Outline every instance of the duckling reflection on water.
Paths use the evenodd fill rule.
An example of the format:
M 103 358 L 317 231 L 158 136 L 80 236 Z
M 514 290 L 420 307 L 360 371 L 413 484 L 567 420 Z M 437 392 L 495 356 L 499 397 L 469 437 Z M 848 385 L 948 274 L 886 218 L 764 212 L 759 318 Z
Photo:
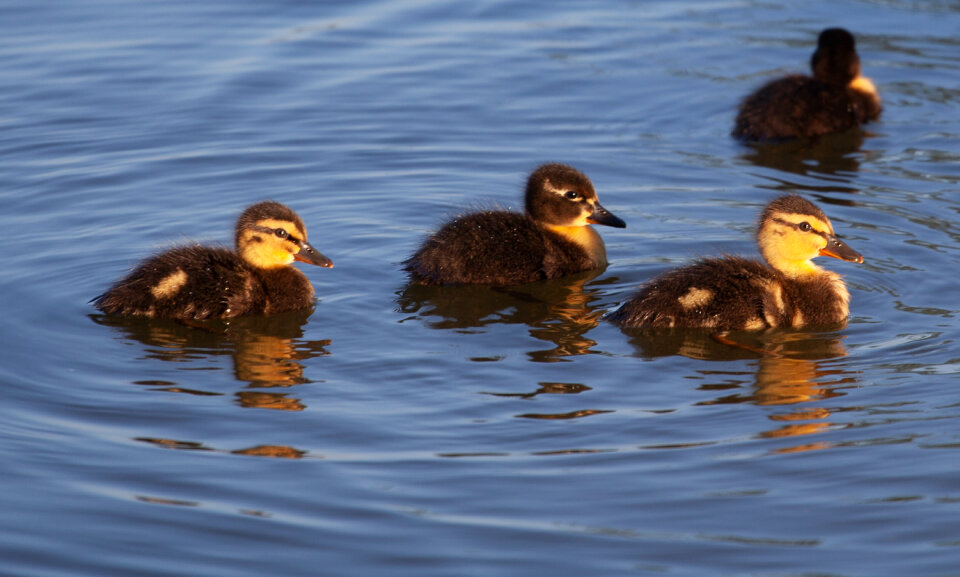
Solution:
M 765 263 L 734 256 L 704 259 L 690 266 L 674 270 L 650 281 L 634 296 L 608 318 L 623 327 L 699 327 L 724 330 L 835 325 L 846 322 L 849 312 L 849 294 L 841 276 L 812 264 L 812 258 L 822 255 L 858 263 L 863 262 L 863 257 L 838 239 L 828 218 L 818 207 L 800 196 L 786 194 L 769 203 L 761 215 L 757 238 Z
M 219 366 L 218 358 L 231 358 L 235 380 L 255 389 L 285 388 L 312 382 L 305 374 L 305 365 L 308 360 L 330 354 L 327 348 L 331 343 L 330 339 L 304 340 L 304 328 L 314 309 L 307 308 L 268 316 L 249 316 L 230 319 L 215 319 L 186 323 L 178 319 L 151 319 L 143 317 L 95 314 L 90 316 L 95 323 L 112 328 L 125 338 L 141 347 L 146 358 L 175 363 L 181 371 L 196 370 L 195 362 L 207 367 Z M 196 394 L 221 394 L 184 387 L 171 381 L 140 380 L 135 383 L 151 386 L 170 392 L 192 391 Z M 237 392 L 237 396 L 243 406 L 262 406 L 266 403 L 276 404 L 264 391 Z M 292 405 L 303 406 L 297 399 L 287 398 L 284 402 Z M 272 393 L 277 399 L 285 394 Z
M 483 211 L 455 218 L 429 237 L 404 265 L 414 283 L 439 285 L 457 284 L 513 285 L 554 278 L 605 267 L 607 263 L 605 247 L 600 235 L 588 225 L 595 223 L 623 229 L 625 223 L 602 207 L 591 182 L 584 174 L 569 166 L 561 164 L 545 164 L 531 173 L 526 186 L 524 214 L 505 211 Z
M 470 285 L 426 285 L 411 283 L 398 293 L 398 310 L 421 320 L 434 329 L 470 330 L 497 324 L 522 324 L 528 327 L 530 336 L 550 344 L 552 348 L 526 351 L 527 355 L 536 362 L 553 362 L 569 356 L 587 354 L 597 343 L 586 335 L 599 324 L 604 313 L 599 302 L 602 292 L 592 283 L 599 271 L 587 271 L 574 275 L 516 286 Z
M 813 77 L 797 74 L 771 81 L 746 98 L 741 105 L 733 133 L 734 137 L 750 141 L 766 141 L 813 137 L 835 132 L 841 132 L 879 118 L 881 111 L 881 103 L 876 88 L 870 80 L 862 76 L 859 57 L 856 51 L 854 37 L 843 28 L 829 28 L 819 34 L 818 46 L 811 59 Z
M 235 251 L 220 247 L 184 246 L 170 249 L 147 260 L 106 292 L 93 300 L 96 307 L 106 313 L 187 320 L 234 317 L 259 314 L 271 314 L 310 307 L 313 303 L 314 289 L 305 275 L 290 265 L 294 260 L 328 268 L 333 266 L 332 262 L 313 248 L 307 241 L 306 229 L 298 214 L 278 202 L 266 201 L 249 206 L 238 219 L 235 230 Z

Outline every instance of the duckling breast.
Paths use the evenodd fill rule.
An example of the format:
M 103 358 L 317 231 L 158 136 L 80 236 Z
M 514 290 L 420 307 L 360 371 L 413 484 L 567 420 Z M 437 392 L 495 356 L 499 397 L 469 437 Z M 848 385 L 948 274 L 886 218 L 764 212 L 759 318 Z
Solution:
M 280 268 L 256 271 L 264 296 L 263 314 L 272 314 L 308 308 L 314 304 L 315 289 L 303 272 L 293 267 L 280 267 Z M 254 287 L 250 287 L 252 293 Z
M 794 328 L 845 324 L 849 316 L 849 292 L 841 276 L 831 271 L 824 270 L 808 279 L 795 279 L 784 283 L 784 292 L 790 304 L 788 325 Z
M 549 230 L 575 246 L 566 246 L 562 243 L 557 243 L 558 250 L 576 257 L 570 260 L 581 260 L 584 256 L 590 263 L 585 270 L 592 268 L 604 268 L 608 263 L 605 245 L 600 234 L 590 225 L 583 226 L 547 226 Z M 582 256 L 577 253 L 576 246 L 582 251 Z

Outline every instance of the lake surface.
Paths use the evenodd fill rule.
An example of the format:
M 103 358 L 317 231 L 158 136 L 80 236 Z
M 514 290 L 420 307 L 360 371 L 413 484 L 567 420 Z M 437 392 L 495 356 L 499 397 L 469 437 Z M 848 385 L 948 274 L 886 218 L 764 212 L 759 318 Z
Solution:
M 856 1 L 457 2 L 450 0 L 385 0 L 338 2 L 62 2 L 4 1 L 0 9 L 0 248 L 3 255 L 0 435 L 0 575 L 30 576 L 569 575 L 960 576 L 960 290 L 960 8 L 956 2 Z M 762 205 L 784 191 L 817 201 L 865 263 L 822 262 L 846 277 L 852 297 L 850 325 L 838 331 L 778 331 L 741 336 L 766 355 L 721 346 L 699 334 L 626 334 L 601 318 L 650 277 L 704 254 L 756 254 L 752 230 Z M 230 243 L 234 219 L 245 206 L 268 197 L 288 204 L 304 217 L 313 244 L 337 264 L 332 270 L 306 269 L 319 294 L 314 311 L 225 323 L 206 331 L 166 322 L 104 318 L 88 303 L 140 259 L 178 242 Z M 611 264 L 603 273 L 508 289 L 408 287 L 399 263 L 445 218 L 476 206 L 517 206 L 527 172 L 544 161 L 568 162 L 591 176 L 603 204 L 629 224 L 623 231 L 601 227 Z M 748 148 L 728 138 L 738 101 L 767 78 L 805 69 L 820 29 L 840 24 L 855 32 L 864 69 L 884 97 L 884 116 L 866 130 L 806 144 Z

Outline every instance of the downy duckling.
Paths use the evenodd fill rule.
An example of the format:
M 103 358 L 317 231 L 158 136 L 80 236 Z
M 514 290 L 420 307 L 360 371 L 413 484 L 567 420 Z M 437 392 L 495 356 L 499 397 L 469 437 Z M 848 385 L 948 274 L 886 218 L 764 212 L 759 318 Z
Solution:
M 246 209 L 238 219 L 235 230 L 235 251 L 223 247 L 183 246 L 170 249 L 147 260 L 107 291 L 93 300 L 94 305 L 105 313 L 186 320 L 235 317 L 247 315 L 279 313 L 309 307 L 313 304 L 314 289 L 305 275 L 290 264 L 295 260 L 327 268 L 334 266 L 331 261 L 308 244 L 306 229 L 302 220 L 293 210 L 277 202 L 267 201 L 255 204 Z
M 855 38 L 843 28 L 829 28 L 819 34 L 818 46 L 811 59 L 813 77 L 797 74 L 771 81 L 746 98 L 741 105 L 732 134 L 737 138 L 749 141 L 772 141 L 813 137 L 836 132 L 841 132 L 879 118 L 881 111 L 881 102 L 875 87 L 868 78 L 861 76 L 860 60 L 855 47 Z
M 526 186 L 525 213 L 491 210 L 469 214 L 453 219 L 428 238 L 404 264 L 414 283 L 435 285 L 462 284 L 515 285 L 606 267 L 607 262 L 605 247 L 600 235 L 589 224 L 598 224 L 621 228 L 626 226 L 624 222 L 601 206 L 591 181 L 581 172 L 564 164 L 553 163 L 540 166 L 530 175 Z
M 846 322 L 849 312 L 849 294 L 841 277 L 837 273 L 822 269 L 811 262 L 818 254 L 862 264 L 863 257 L 838 239 L 828 218 L 818 207 L 800 196 L 785 195 L 770 202 L 761 215 L 757 238 L 762 255 L 767 264 L 735 256 L 703 259 L 692 265 L 668 272 L 644 285 L 639 292 L 610 316 L 610 320 L 624 327 L 698 327 L 725 330 L 833 325 Z

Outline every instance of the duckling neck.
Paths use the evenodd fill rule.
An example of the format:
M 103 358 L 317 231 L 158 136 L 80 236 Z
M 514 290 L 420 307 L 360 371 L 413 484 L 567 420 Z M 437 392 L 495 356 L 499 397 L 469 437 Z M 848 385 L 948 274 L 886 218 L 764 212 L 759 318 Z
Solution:
M 857 76 L 849 85 L 850 88 L 869 95 L 878 98 L 877 88 L 869 78 L 862 76 Z
M 590 225 L 576 226 L 547 225 L 546 228 L 558 234 L 569 241 L 574 243 L 583 248 L 592 262 L 598 267 L 602 267 L 607 265 L 607 257 L 604 243 L 599 233 Z
M 787 277 L 792 279 L 803 280 L 809 280 L 823 274 L 824 270 L 815 264 L 810 260 L 793 260 L 771 255 L 764 255 L 769 265 Z

